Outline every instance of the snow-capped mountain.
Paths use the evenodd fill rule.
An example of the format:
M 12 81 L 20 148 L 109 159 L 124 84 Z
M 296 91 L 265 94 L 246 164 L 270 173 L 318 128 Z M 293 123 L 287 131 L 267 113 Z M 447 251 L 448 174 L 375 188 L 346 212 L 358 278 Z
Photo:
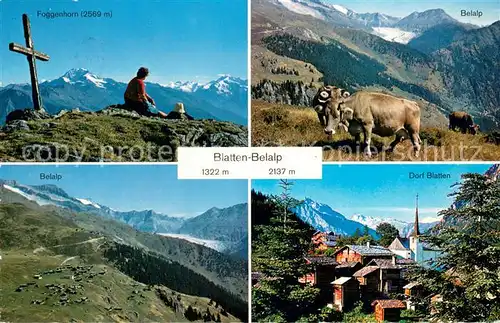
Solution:
M 437 25 L 447 23 L 459 23 L 459 22 L 446 13 L 443 9 L 431 9 L 421 12 L 414 12 L 398 21 L 394 26 L 408 31 L 418 32 L 419 33 L 424 31 Z
M 391 16 L 380 12 L 370 13 L 358 13 L 341 5 L 324 3 L 320 0 L 269 0 L 270 2 L 282 7 L 296 14 L 313 17 L 324 21 L 336 27 L 346 27 L 364 30 L 380 37 L 388 41 L 406 44 L 411 40 L 419 36 L 422 32 L 439 24 L 446 23 L 461 24 L 450 16 L 442 9 L 432 9 L 421 12 L 414 12 L 403 18 Z
M 361 13 L 363 14 L 358 14 L 356 15 L 357 19 L 363 22 L 366 26 L 377 27 L 387 27 L 392 26 L 400 20 L 400 18 L 395 17 L 387 15 L 380 13 Z
M 397 219 L 391 218 L 381 218 L 375 217 L 359 214 L 355 214 L 350 217 L 350 220 L 358 222 L 371 228 L 375 230 L 378 225 L 382 223 L 388 223 L 392 225 L 397 228 L 401 233 L 408 224 L 408 223 Z
M 246 258 L 246 253 L 236 253 L 248 242 L 246 221 L 247 217 L 247 204 L 239 204 L 223 209 L 213 208 L 193 218 L 181 218 L 173 217 L 150 210 L 132 211 L 119 211 L 96 202 L 89 198 L 78 198 L 70 196 L 67 192 L 55 185 L 25 185 L 13 180 L 6 180 L 0 179 L 0 203 L 17 203 L 25 199 L 42 206 L 52 206 L 66 209 L 74 212 L 78 216 L 85 216 L 85 214 L 92 214 L 120 221 L 140 231 L 154 233 L 194 242 L 240 258 Z
M 333 210 L 330 206 L 315 201 L 307 197 L 303 202 L 292 210 L 298 217 L 316 229 L 326 232 L 329 231 L 342 235 L 351 235 L 355 233 L 358 228 L 362 233 L 364 229 L 364 225 L 358 222 L 346 218 L 345 216 L 338 212 Z M 369 229 L 369 233 L 374 237 L 378 236 L 373 229 Z
M 228 121 L 243 125 L 247 125 L 247 104 L 248 88 L 247 81 L 228 76 L 224 76 L 205 84 L 201 84 L 194 82 L 175 82 L 165 85 L 145 82 L 148 94 L 154 98 L 159 109 L 167 113 L 171 111 L 177 102 L 183 102 L 187 112 L 195 118 Z M 40 91 L 45 109 L 51 114 L 55 114 L 64 109 L 70 110 L 76 108 L 82 111 L 98 111 L 110 105 L 123 103 L 123 94 L 128 84 L 103 77 L 82 68 L 77 68 L 68 71 L 58 78 L 40 83 Z M 31 86 L 27 84 L 13 84 L 0 88 L 0 124 L 5 122 L 5 118 L 11 111 L 32 107 Z
M 424 233 L 435 226 L 440 223 L 440 221 L 428 222 L 423 222 L 419 221 L 419 230 L 422 235 Z M 414 231 L 414 223 L 409 223 L 408 225 L 401 230 L 400 231 L 400 236 L 405 237 L 409 237 Z
M 184 81 L 178 81 L 174 82 L 170 82 L 166 84 L 162 85 L 168 88 L 170 88 L 178 90 L 185 92 L 189 92 L 190 93 L 195 92 L 202 87 L 203 87 L 204 84 L 202 83 L 190 81 L 182 82 Z
M 149 232 L 171 232 L 177 230 L 182 225 L 183 220 L 178 218 L 170 217 L 168 215 L 157 213 L 151 210 L 121 212 L 95 202 L 88 198 L 77 198 L 69 196 L 65 191 L 54 185 L 26 185 L 13 181 L 8 181 L 0 180 L 0 190 L 6 190 L 10 192 L 18 194 L 25 198 L 42 206 L 49 205 L 60 207 L 76 212 L 86 212 L 115 219 L 125 223 L 139 230 Z M 7 202 L 4 198 L 2 202 Z
M 218 79 L 207 83 L 202 86 L 202 90 L 207 91 L 213 91 L 218 94 L 227 96 L 232 94 L 238 91 L 248 91 L 248 83 L 244 80 L 240 78 L 229 76 L 231 75 L 220 75 Z

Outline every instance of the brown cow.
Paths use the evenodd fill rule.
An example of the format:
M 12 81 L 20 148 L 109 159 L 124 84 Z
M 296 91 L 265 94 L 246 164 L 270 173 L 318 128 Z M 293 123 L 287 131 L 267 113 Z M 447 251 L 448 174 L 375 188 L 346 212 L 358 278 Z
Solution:
M 327 110 L 323 108 L 331 102 L 333 97 L 340 96 L 343 98 L 347 98 L 350 94 L 346 90 L 333 86 L 327 85 L 320 88 L 312 100 L 312 104 L 318 116 L 318 118 L 322 127 L 326 127 L 328 117 L 326 111 Z M 337 127 L 342 130 L 346 132 L 348 131 L 348 122 L 344 121 L 339 123 Z M 334 129 L 330 135 L 332 135 L 336 132 Z
M 459 111 L 456 111 L 449 114 L 449 129 L 455 131 L 458 127 L 462 133 L 469 133 L 474 135 L 479 131 L 479 126 L 474 124 L 472 116 L 468 113 Z
M 382 93 L 365 91 L 361 91 L 357 92 L 351 96 L 347 91 L 337 88 L 332 88 L 329 98 L 324 102 L 320 102 L 322 107 L 315 107 L 315 111 L 324 111 L 328 118 L 326 127 L 324 130 L 326 134 L 331 135 L 340 122 L 347 122 L 349 133 L 355 137 L 356 141 L 360 141 L 360 134 L 364 133 L 364 141 L 367 148 L 367 155 L 371 156 L 370 146 L 372 133 L 385 137 L 395 135 L 397 136 L 390 146 L 390 150 L 393 150 L 397 144 L 403 140 L 408 138 L 412 141 L 416 157 L 419 156 L 421 140 L 419 135 L 420 127 L 420 108 L 416 102 Z

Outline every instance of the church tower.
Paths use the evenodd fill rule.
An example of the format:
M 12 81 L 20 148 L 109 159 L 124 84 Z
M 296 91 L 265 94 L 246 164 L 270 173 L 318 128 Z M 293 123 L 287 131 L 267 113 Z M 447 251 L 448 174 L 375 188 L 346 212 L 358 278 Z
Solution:
M 416 196 L 416 203 L 415 216 L 414 229 L 410 237 L 410 251 L 411 249 L 413 256 L 414 254 L 414 260 L 418 262 L 419 250 L 419 239 L 420 233 L 419 228 L 419 224 L 418 203 L 418 193 Z

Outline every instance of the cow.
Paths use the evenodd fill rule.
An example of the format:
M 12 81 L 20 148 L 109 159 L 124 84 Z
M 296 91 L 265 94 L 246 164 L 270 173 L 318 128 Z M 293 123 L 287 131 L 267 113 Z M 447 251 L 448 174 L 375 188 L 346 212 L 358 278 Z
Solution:
M 336 92 L 339 88 L 333 86 L 327 85 L 320 88 L 317 92 L 312 101 L 312 104 L 317 114 L 319 120 L 322 127 L 326 127 L 328 117 L 324 108 L 326 104 L 331 101 L 331 94 Z M 348 130 L 348 122 L 341 122 L 338 124 L 338 128 L 343 129 L 346 133 Z M 347 91 L 340 89 L 345 96 L 346 98 L 349 94 Z M 330 134 L 332 135 L 336 132 L 334 131 Z
M 449 114 L 449 129 L 455 131 L 458 127 L 462 133 L 469 133 L 475 135 L 479 129 L 478 125 L 474 124 L 472 116 L 468 113 L 459 111 L 456 111 Z
M 385 137 L 396 135 L 395 139 L 390 145 L 389 151 L 392 151 L 399 142 L 409 138 L 413 145 L 416 157 L 419 157 L 421 141 L 419 134 L 420 128 L 420 108 L 416 102 L 382 93 L 365 91 L 359 91 L 351 95 L 346 90 L 335 87 L 330 87 L 329 96 L 325 99 L 325 93 L 319 95 L 322 101 L 318 101 L 315 110 L 324 113 L 327 119 L 326 126 L 323 131 L 330 136 L 335 133 L 334 129 L 338 127 L 339 123 L 345 123 L 348 127 L 349 133 L 355 137 L 356 142 L 360 142 L 360 134 L 364 133 L 364 143 L 366 147 L 367 155 L 371 156 L 370 146 L 372 133 Z M 328 92 L 325 86 L 324 92 Z

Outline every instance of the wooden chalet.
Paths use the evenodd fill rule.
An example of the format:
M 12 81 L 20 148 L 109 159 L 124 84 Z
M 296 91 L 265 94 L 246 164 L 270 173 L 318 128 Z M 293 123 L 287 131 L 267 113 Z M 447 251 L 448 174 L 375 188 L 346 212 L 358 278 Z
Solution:
M 397 260 L 395 256 L 391 259 L 374 259 L 370 261 L 366 267 L 375 266 L 379 268 L 378 287 L 378 292 L 380 293 L 387 294 L 395 292 L 403 292 L 403 286 L 407 283 L 404 279 L 403 270 L 403 266 L 397 264 Z
M 401 310 L 406 308 L 406 305 L 402 301 L 398 300 L 388 299 L 382 300 L 376 300 L 370 304 L 374 307 L 375 317 L 378 322 L 399 322 L 400 318 Z
M 335 268 L 338 264 L 334 257 L 320 256 L 306 256 L 305 261 L 313 266 L 314 271 L 308 274 L 304 277 L 298 280 L 302 283 L 308 283 L 312 285 L 325 286 L 329 289 L 331 281 L 335 280 Z
M 313 235 L 311 240 L 313 245 L 314 245 L 314 250 L 325 251 L 330 248 L 335 248 L 336 246 L 336 242 L 339 237 L 339 236 L 332 232 L 326 232 L 316 231 Z
M 347 245 L 343 247 L 336 251 L 334 255 L 336 260 L 339 264 L 347 262 L 360 262 L 364 267 L 373 259 L 392 259 L 393 253 L 388 249 L 384 247 L 372 245 L 369 242 L 365 245 Z
M 381 296 L 380 289 L 380 279 L 379 281 L 380 273 L 380 268 L 377 266 L 366 266 L 353 274 L 353 277 L 358 280 L 360 287 L 361 298 L 365 303 L 370 302 L 375 299 Z
M 360 298 L 359 286 L 359 282 L 355 278 L 351 277 L 340 277 L 331 283 L 333 286 L 333 307 L 342 312 L 346 312 L 352 310 Z
M 407 308 L 408 309 L 415 311 L 416 310 L 416 306 L 414 302 L 413 301 L 414 298 L 421 298 L 423 295 L 423 286 L 416 282 L 412 282 L 408 284 L 407 284 L 403 287 L 406 300 Z
M 359 270 L 363 267 L 360 262 L 354 261 L 350 262 L 339 263 L 335 269 L 336 273 L 336 277 L 349 277 L 353 276 L 354 273 Z

